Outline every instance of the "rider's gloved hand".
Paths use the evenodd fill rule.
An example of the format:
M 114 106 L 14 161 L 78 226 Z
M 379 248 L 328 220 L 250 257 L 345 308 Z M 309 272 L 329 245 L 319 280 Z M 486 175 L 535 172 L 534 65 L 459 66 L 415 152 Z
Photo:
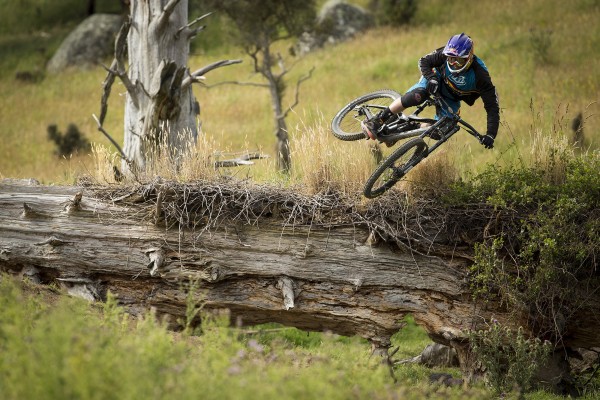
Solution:
M 431 95 L 435 95 L 439 90 L 439 81 L 436 79 L 438 78 L 432 78 L 428 80 L 426 87 L 426 89 Z
M 489 149 L 493 148 L 495 137 L 489 134 L 487 134 L 480 139 L 480 143 L 487 149 Z

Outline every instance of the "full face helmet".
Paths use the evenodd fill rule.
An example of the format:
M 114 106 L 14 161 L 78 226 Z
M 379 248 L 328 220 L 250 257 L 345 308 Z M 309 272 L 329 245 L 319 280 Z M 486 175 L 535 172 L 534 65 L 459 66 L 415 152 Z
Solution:
M 447 64 L 450 70 L 453 74 L 457 74 L 469 68 L 473 60 L 473 54 L 474 44 L 472 39 L 464 33 L 452 36 L 447 43 L 442 53 L 447 56 Z

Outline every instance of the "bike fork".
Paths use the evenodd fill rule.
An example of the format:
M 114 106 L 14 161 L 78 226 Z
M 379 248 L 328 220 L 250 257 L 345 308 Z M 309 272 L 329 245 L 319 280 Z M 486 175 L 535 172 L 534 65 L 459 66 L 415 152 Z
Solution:
M 459 126 L 455 126 L 446 134 L 442 134 L 440 139 L 434 144 L 425 151 L 424 154 L 423 158 L 427 157 L 427 156 L 453 136 L 460 128 Z

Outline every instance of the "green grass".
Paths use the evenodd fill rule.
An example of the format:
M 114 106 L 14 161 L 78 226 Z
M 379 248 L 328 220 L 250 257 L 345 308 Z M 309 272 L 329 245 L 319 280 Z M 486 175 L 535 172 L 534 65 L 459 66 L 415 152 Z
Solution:
M 243 328 L 231 328 L 226 314 L 201 314 L 202 322 L 193 335 L 168 331 L 165 319 L 149 313 L 135 317 L 127 315 L 112 297 L 104 305 L 88 303 L 80 299 L 68 297 L 57 289 L 17 281 L 5 275 L 0 276 L 0 398 L 8 400 L 33 399 L 169 399 L 174 398 L 195 399 L 199 396 L 208 399 L 361 399 L 365 398 L 382 399 L 494 399 L 494 394 L 480 384 L 470 387 L 447 388 L 429 384 L 429 375 L 434 372 L 445 372 L 460 377 L 460 372 L 454 368 L 431 369 L 418 365 L 404 364 L 394 367 L 395 383 L 379 356 L 372 356 L 370 344 L 359 337 L 343 337 L 329 333 L 307 332 L 274 324 Z M 424 331 L 416 325 L 411 317 L 407 317 L 405 327 L 392 337 L 392 345 L 400 347 L 394 359 L 410 358 L 419 354 L 430 341 Z M 548 400 L 563 398 L 541 391 L 526 394 L 525 399 Z M 581 398 L 592 399 L 597 393 L 593 392 Z M 509 394 L 506 398 L 518 398 Z
M 569 134 L 571 121 L 578 112 L 584 113 L 587 143 L 597 149 L 599 140 L 598 99 L 600 76 L 598 49 L 600 45 L 599 8 L 595 1 L 581 0 L 567 3 L 554 0 L 544 2 L 508 0 L 500 7 L 492 0 L 480 1 L 476 8 L 465 0 L 454 1 L 452 7 L 460 12 L 447 13 L 448 5 L 440 0 L 420 1 L 414 24 L 408 27 L 375 29 L 348 42 L 314 52 L 298 63 L 289 78 L 296 79 L 312 67 L 316 67 L 313 77 L 302 85 L 300 103 L 287 120 L 292 140 L 303 134 L 303 127 L 322 124 L 317 131 L 328 135 L 328 122 L 339 108 L 356 96 L 381 88 L 391 88 L 403 92 L 420 77 L 415 63 L 422 55 L 441 45 L 454 33 L 465 31 L 475 39 L 477 53 L 485 60 L 498 90 L 502 111 L 502 123 L 495 151 L 486 151 L 470 137 L 459 133 L 448 145 L 449 155 L 461 175 L 481 171 L 487 163 L 511 164 L 529 159 L 533 128 L 548 131 L 557 127 Z M 48 31 L 45 39 L 13 33 L 0 36 L 0 44 L 7 52 L 2 61 L 5 71 L 0 77 L 0 117 L 3 139 L 0 149 L 0 175 L 7 177 L 34 177 L 44 182 L 72 182 L 75 177 L 89 170 L 91 162 L 88 156 L 65 160 L 55 159 L 51 144 L 46 139 L 46 127 L 54 122 L 62 129 L 74 122 L 89 140 L 110 148 L 110 143 L 96 130 L 92 115 L 98 113 L 104 71 L 99 67 L 89 71 L 69 71 L 57 76 L 47 76 L 41 83 L 31 84 L 14 81 L 16 71 L 41 70 L 66 30 L 55 31 Z M 260 150 L 274 156 L 273 119 L 267 90 L 254 87 L 229 85 L 210 88 L 195 86 L 195 93 L 201 105 L 204 133 L 223 150 Z M 251 61 L 235 48 L 227 47 L 221 50 L 200 51 L 190 58 L 190 68 L 194 69 L 220 59 L 244 58 L 245 63 L 211 72 L 205 82 L 210 85 L 226 80 L 248 81 L 258 79 L 251 73 Z M 123 86 L 116 84 L 109 102 L 108 131 L 119 143 L 123 138 Z M 274 162 L 259 161 L 254 167 L 233 173 L 265 180 L 274 175 Z M 462 106 L 462 116 L 481 130 L 485 130 L 485 112 L 480 100 L 474 107 Z M 341 155 L 357 144 L 339 142 L 336 150 Z M 202 48 L 211 38 L 208 34 L 198 36 L 198 48 Z M 540 37 L 549 31 L 547 44 L 540 44 Z M 289 90 L 284 105 L 292 102 L 293 90 Z M 38 41 L 41 51 L 35 51 Z
M 397 385 L 393 382 L 388 370 L 377 356 L 370 356 L 370 345 L 361 339 L 341 337 L 326 333 L 305 333 L 289 327 L 276 334 L 268 332 L 274 326 L 264 326 L 250 333 L 229 327 L 224 317 L 204 317 L 201 334 L 194 336 L 169 332 L 165 324 L 151 314 L 128 318 L 112 299 L 104 307 L 91 306 L 82 300 L 61 296 L 27 283 L 19 284 L 6 276 L 0 276 L 0 392 L 0 399 L 56 399 L 60 398 L 97 399 L 183 398 L 232 399 L 311 399 L 388 398 L 479 399 L 492 398 L 484 388 L 440 388 L 427 384 L 430 370 L 416 366 L 404 366 L 396 369 Z M 425 334 L 410 321 L 406 332 L 396 336 L 405 346 L 419 352 L 425 341 Z

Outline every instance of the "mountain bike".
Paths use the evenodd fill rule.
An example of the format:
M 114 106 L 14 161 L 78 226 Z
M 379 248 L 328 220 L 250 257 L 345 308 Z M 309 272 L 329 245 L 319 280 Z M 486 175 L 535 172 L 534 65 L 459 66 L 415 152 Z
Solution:
M 457 132 L 462 127 L 481 142 L 483 136 L 473 127 L 452 110 L 440 96 L 433 96 L 417 107 L 412 115 L 395 115 L 386 121 L 374 138 L 369 136 L 364 128 L 363 123 L 390 105 L 400 94 L 392 90 L 379 90 L 359 97 L 349 103 L 338 112 L 332 120 L 331 127 L 334 136 L 340 140 L 349 141 L 364 139 L 373 139 L 390 146 L 401 140 L 410 138 L 383 160 L 366 182 L 363 193 L 366 198 L 374 198 L 381 195 L 391 188 L 422 160 L 427 157 Z M 431 106 L 436 106 L 436 115 L 443 115 L 438 119 L 418 117 L 422 111 Z M 426 136 L 436 141 L 430 147 L 425 141 Z

